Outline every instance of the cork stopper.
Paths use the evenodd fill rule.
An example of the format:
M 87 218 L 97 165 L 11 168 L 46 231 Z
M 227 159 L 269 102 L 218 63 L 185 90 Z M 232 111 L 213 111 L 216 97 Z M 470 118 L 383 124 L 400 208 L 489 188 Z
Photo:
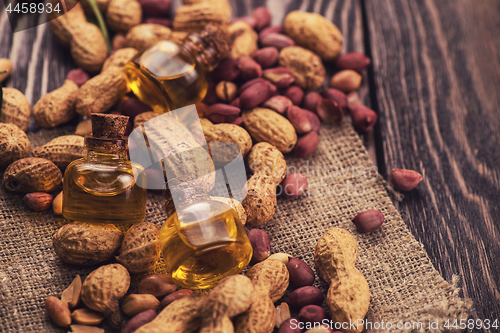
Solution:
M 125 133 L 129 118 L 128 116 L 110 114 L 92 113 L 91 116 L 92 131 L 92 135 L 94 138 L 113 139 L 122 139 Z
M 231 39 L 228 33 L 224 27 L 213 23 L 210 23 L 205 26 L 204 30 L 199 33 L 204 43 L 206 48 L 211 48 L 215 51 L 215 55 L 218 59 L 216 60 L 218 61 L 226 57 L 230 51 L 232 43 Z

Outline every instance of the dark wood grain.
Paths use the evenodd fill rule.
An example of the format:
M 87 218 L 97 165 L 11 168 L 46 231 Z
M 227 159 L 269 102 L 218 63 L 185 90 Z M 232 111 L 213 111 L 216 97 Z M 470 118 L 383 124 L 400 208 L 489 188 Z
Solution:
M 62 85 L 68 71 L 75 67 L 74 63 L 68 51 L 67 51 L 55 41 L 47 23 L 33 28 L 13 33 L 5 11 L 3 2 L 0 2 L 0 57 L 10 58 L 13 63 L 13 73 L 10 79 L 6 82 L 6 86 L 15 88 L 25 93 L 27 99 L 33 107 L 40 97 Z M 39 19 L 38 15 L 18 19 L 17 24 L 26 24 L 26 19 L 35 20 Z
M 395 1 L 365 1 L 368 36 L 373 60 L 373 84 L 376 106 L 380 115 L 381 144 L 383 148 L 383 162 L 387 171 L 393 168 L 405 168 L 417 170 L 425 176 L 424 180 L 417 190 L 408 194 L 398 208 L 415 236 L 423 243 L 434 265 L 446 279 L 451 280 L 453 274 L 459 274 L 463 282 L 463 296 L 473 299 L 475 308 L 474 317 L 478 319 L 500 319 L 500 297 L 499 288 L 500 266 L 500 206 L 498 202 L 500 193 L 500 151 L 497 146 L 500 141 L 500 120 L 499 116 L 500 92 L 500 2 L 494 0 L 476 1 L 459 0 Z

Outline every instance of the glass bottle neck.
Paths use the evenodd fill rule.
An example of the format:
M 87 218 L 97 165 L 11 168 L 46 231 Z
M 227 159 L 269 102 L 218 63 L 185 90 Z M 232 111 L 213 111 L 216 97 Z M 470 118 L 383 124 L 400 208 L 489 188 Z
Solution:
M 116 152 L 112 153 L 108 152 L 102 152 L 88 149 L 87 152 L 87 158 L 93 160 L 111 160 L 122 161 L 126 161 L 128 160 L 126 151 L 120 152 Z
M 200 66 L 202 66 L 205 71 L 211 71 L 218 65 L 219 61 L 219 56 L 214 48 L 205 44 L 202 37 L 197 33 L 190 33 L 183 41 L 182 45 L 179 46 L 186 52 L 192 55 Z
M 93 160 L 107 160 L 126 161 L 128 160 L 127 155 L 127 141 L 124 139 L 110 139 L 96 138 L 88 136 L 85 139 L 85 146 L 87 150 L 87 158 Z

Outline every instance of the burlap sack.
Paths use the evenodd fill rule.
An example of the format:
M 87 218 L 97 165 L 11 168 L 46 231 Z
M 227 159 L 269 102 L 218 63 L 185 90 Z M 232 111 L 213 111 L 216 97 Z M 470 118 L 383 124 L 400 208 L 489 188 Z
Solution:
M 471 303 L 458 297 L 457 279 L 451 284 L 444 280 L 432 265 L 422 245 L 410 233 L 391 201 L 386 189 L 384 180 L 378 175 L 359 137 L 348 122 L 339 127 L 324 126 L 321 131 L 319 148 L 309 160 L 287 158 L 289 172 L 299 171 L 308 174 L 309 189 L 301 198 L 293 200 L 279 199 L 275 217 L 262 228 L 269 233 L 272 244 L 272 252 L 285 252 L 306 261 L 314 269 L 313 251 L 318 239 L 331 227 L 340 227 L 349 230 L 357 239 L 359 246 L 357 265 L 369 283 L 372 297 L 367 319 L 372 325 L 371 331 L 419 331 L 414 323 L 421 322 L 423 328 L 428 328 L 429 323 L 439 321 L 440 329 L 427 331 L 440 331 L 445 321 L 466 318 Z M 61 221 L 50 212 L 36 213 L 30 212 L 22 201 L 22 195 L 7 193 L 2 187 L 0 196 L 0 332 L 67 332 L 52 325 L 44 309 L 44 300 L 51 295 L 60 296 L 63 289 L 69 284 L 77 273 L 83 278 L 96 267 L 76 267 L 65 264 L 53 252 L 51 239 Z M 385 223 L 378 231 L 359 235 L 351 221 L 356 214 L 367 209 L 378 209 L 385 214 Z M 149 193 L 146 221 L 154 222 L 161 226 L 166 218 L 163 208 L 164 201 L 161 195 Z M 74 133 L 74 126 L 60 129 L 40 131 L 28 134 L 34 147 L 44 144 L 56 136 Z M 413 323 L 411 329 L 395 329 L 399 323 Z M 317 279 L 314 284 L 326 292 L 328 286 Z M 388 329 L 387 322 L 392 324 L 392 330 Z

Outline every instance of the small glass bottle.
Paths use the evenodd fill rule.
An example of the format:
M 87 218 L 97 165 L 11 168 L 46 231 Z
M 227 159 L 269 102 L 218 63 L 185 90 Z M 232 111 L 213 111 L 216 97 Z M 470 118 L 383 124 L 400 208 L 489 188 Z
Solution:
M 191 33 L 181 42 L 170 40 L 162 40 L 157 42 L 138 55 L 135 59 L 126 64 L 125 69 L 128 86 L 141 101 L 151 106 L 155 112 L 162 113 L 199 102 L 205 97 L 207 90 L 207 73 L 215 68 L 219 62 L 227 53 L 230 47 L 230 40 L 225 30 L 213 24 L 208 24 L 201 33 Z
M 176 284 L 182 288 L 191 289 L 208 289 L 216 285 L 218 281 L 226 276 L 240 273 L 248 264 L 252 256 L 252 248 L 246 233 L 236 212 L 232 207 L 222 202 L 212 200 L 204 191 L 184 183 L 170 190 L 176 207 L 177 211 L 168 217 L 160 231 L 160 245 L 166 267 L 172 276 Z
M 137 164 L 133 166 L 127 158 L 127 140 L 123 136 L 129 117 L 109 114 L 91 114 L 92 136 L 85 137 L 85 145 L 87 149 L 87 156 L 81 159 L 73 161 L 66 169 L 64 176 L 63 191 L 63 216 L 67 219 L 75 221 L 105 223 L 124 225 L 140 222 L 145 219 L 147 192 L 146 178 L 143 168 Z

